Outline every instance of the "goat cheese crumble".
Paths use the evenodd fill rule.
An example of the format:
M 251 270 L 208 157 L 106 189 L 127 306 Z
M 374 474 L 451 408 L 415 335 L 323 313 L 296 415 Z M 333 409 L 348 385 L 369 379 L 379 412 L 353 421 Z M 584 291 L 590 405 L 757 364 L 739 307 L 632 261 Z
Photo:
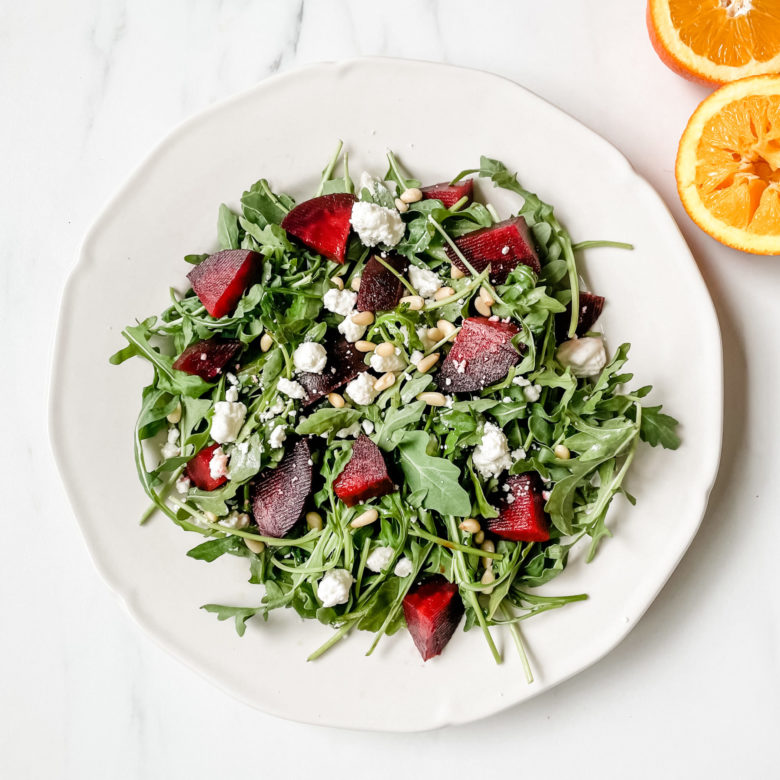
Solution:
M 287 438 L 284 425 L 277 425 L 272 431 L 268 440 L 269 446 L 273 449 L 277 449 L 281 447 L 286 439 Z
M 306 396 L 306 392 L 302 385 L 295 381 L 281 377 L 277 384 L 277 390 L 291 398 L 296 399 L 301 399 Z
M 485 423 L 481 442 L 475 448 L 473 452 L 473 462 L 474 466 L 483 478 L 497 477 L 503 471 L 511 467 L 512 461 L 509 451 L 507 439 L 502 430 L 493 423 Z
M 394 353 L 388 356 L 383 356 L 372 351 L 370 359 L 370 365 L 373 370 L 380 374 L 392 371 L 401 371 L 406 367 L 406 363 L 398 354 Z
M 347 602 L 354 579 L 350 572 L 345 569 L 334 569 L 327 572 L 318 584 L 317 591 L 317 595 L 321 602 L 323 607 L 327 608 L 336 606 Z
M 427 298 L 433 295 L 441 288 L 442 284 L 440 279 L 437 274 L 428 269 L 424 269 L 414 265 L 410 265 L 408 272 L 409 280 L 412 285 L 423 298 Z
M 351 223 L 361 242 L 368 247 L 374 247 L 381 243 L 389 247 L 397 245 L 403 236 L 405 230 L 405 226 L 398 212 L 373 203 L 358 201 L 352 206 Z
M 329 311 L 346 317 L 351 314 L 355 306 L 357 299 L 357 293 L 349 290 L 341 290 L 335 287 L 326 291 L 323 297 L 323 305 Z
M 413 565 L 410 559 L 404 556 L 398 560 L 394 569 L 395 576 L 402 578 L 410 576 L 413 571 Z
M 293 362 L 297 371 L 319 374 L 321 374 L 325 367 L 327 362 L 327 353 L 323 345 L 316 342 L 304 342 L 297 347 L 293 354 Z
M 573 375 L 577 377 L 590 377 L 599 374 L 606 364 L 606 354 L 603 341 L 600 337 L 582 337 L 563 342 L 557 349 L 556 358 L 561 365 L 570 368 Z
M 245 420 L 247 412 L 247 408 L 242 402 L 220 401 L 215 403 L 210 433 L 212 439 L 219 444 L 234 442 Z
M 375 390 L 376 378 L 367 372 L 362 372 L 353 380 L 346 385 L 346 394 L 356 403 L 360 405 L 367 405 L 373 402 L 379 392 Z
M 365 332 L 367 326 L 354 323 L 350 316 L 346 316 L 344 320 L 338 325 L 338 331 L 342 333 L 347 341 L 353 343 L 361 339 Z
M 374 572 L 380 572 L 389 566 L 395 552 L 393 548 L 388 546 L 376 547 L 369 555 L 366 560 L 366 567 Z
M 212 479 L 217 480 L 228 475 L 228 457 L 221 446 L 215 449 L 209 462 L 209 472 Z

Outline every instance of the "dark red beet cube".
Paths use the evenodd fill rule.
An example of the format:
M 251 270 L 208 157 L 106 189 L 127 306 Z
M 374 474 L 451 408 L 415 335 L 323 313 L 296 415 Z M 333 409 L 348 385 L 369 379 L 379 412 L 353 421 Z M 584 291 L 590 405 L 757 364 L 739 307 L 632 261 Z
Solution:
M 370 257 L 361 274 L 361 281 L 356 304 L 358 311 L 387 311 L 395 308 L 403 294 L 404 286 L 400 279 L 374 257 Z M 408 266 L 408 261 L 394 254 L 382 259 L 399 274 L 405 274 Z
M 221 445 L 216 443 L 199 451 L 187 464 L 185 468 L 186 475 L 197 488 L 206 491 L 212 491 L 222 486 L 227 480 L 227 476 L 222 476 L 216 479 L 211 476 L 210 469 L 210 463 L 214 453 Z
M 232 313 L 242 295 L 258 277 L 262 264 L 262 256 L 250 250 L 226 250 L 211 255 L 193 269 L 187 276 L 195 293 L 210 315 L 216 319 Z
M 602 313 L 605 302 L 604 297 L 581 290 L 579 294 L 579 313 L 576 331 L 576 336 L 583 336 L 591 329 Z M 565 312 L 556 315 L 556 335 L 559 342 L 568 339 L 568 332 L 571 316 L 571 305 L 569 305 Z
M 497 505 L 499 515 L 494 518 L 487 518 L 485 522 L 488 530 L 495 535 L 512 541 L 541 542 L 550 540 L 549 522 L 544 510 L 545 502 L 542 495 L 542 482 L 537 472 L 529 472 L 508 477 L 503 484 L 510 489 L 504 493 L 503 489 Z
M 513 269 L 519 264 L 527 265 L 538 274 L 541 268 L 530 231 L 523 217 L 517 217 L 468 233 L 455 239 L 455 243 L 461 252 L 479 274 L 488 266 L 491 266 L 490 281 L 494 284 L 502 284 Z M 456 255 L 452 248 L 447 245 L 446 250 L 450 260 L 464 273 L 468 273 L 467 267 Z
M 340 264 L 344 261 L 350 229 L 350 222 L 352 207 L 356 200 L 354 195 L 346 193 L 337 193 L 317 197 L 303 202 L 292 209 L 284 218 L 281 225 L 287 232 L 318 253 Z
M 217 378 L 229 362 L 233 360 L 241 349 L 241 343 L 237 340 L 223 340 L 215 338 L 198 342 L 186 348 L 173 363 L 173 368 L 189 374 L 196 375 L 207 381 L 211 381 Z
M 473 196 L 473 179 L 469 179 L 462 180 L 455 184 L 445 182 L 424 187 L 421 189 L 424 199 L 440 199 L 445 207 L 450 208 L 463 197 L 468 197 L 470 203 Z
M 306 501 L 311 491 L 312 481 L 312 467 L 311 454 L 307 440 L 301 438 L 283 457 L 276 467 L 267 469 L 252 482 L 252 502 L 254 519 L 262 535 L 278 538 L 284 537 L 300 518 Z
M 375 443 L 364 434 L 360 434 L 353 445 L 352 456 L 333 484 L 335 494 L 350 508 L 362 501 L 390 493 L 395 490 L 393 481 L 388 474 L 384 457 Z
M 464 607 L 456 585 L 447 581 L 444 577 L 437 575 L 420 584 L 413 587 L 403 600 L 403 609 L 407 626 L 413 641 L 424 661 L 440 654 L 451 638 L 464 613 Z
M 344 339 L 326 341 L 325 345 L 328 355 L 328 364 L 321 374 L 304 372 L 297 377 L 297 381 L 303 386 L 307 393 L 303 401 L 303 406 L 308 406 L 353 379 L 368 368 L 364 361 L 365 355 Z
M 439 371 L 437 378 L 439 388 L 446 392 L 476 392 L 505 378 L 511 368 L 519 362 L 520 355 L 510 341 L 520 331 L 514 324 L 481 317 L 472 317 L 466 319 Z

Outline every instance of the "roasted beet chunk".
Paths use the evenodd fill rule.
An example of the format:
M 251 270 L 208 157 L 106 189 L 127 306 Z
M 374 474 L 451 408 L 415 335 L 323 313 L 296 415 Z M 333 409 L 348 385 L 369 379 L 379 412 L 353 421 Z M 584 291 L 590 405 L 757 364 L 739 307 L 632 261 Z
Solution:
M 194 456 L 186 465 L 186 474 L 194 485 L 198 488 L 205 491 L 212 491 L 223 485 L 227 480 L 227 476 L 222 476 L 216 479 L 211 476 L 210 463 L 214 453 L 221 445 L 215 443 L 203 449 Z
M 193 269 L 187 276 L 198 298 L 212 317 L 219 318 L 232 313 L 244 292 L 258 278 L 262 263 L 262 257 L 253 251 L 245 250 L 226 250 L 211 255 Z
M 361 501 L 391 493 L 395 490 L 393 481 L 389 476 L 384 458 L 380 450 L 368 436 L 361 434 L 354 443 L 351 458 L 333 483 L 335 494 L 350 508 Z
M 505 378 L 510 368 L 519 362 L 520 356 L 510 341 L 519 331 L 515 325 L 482 317 L 472 317 L 465 320 L 461 329 L 437 376 L 437 381 L 441 390 L 454 393 L 479 391 Z
M 237 340 L 223 340 L 215 338 L 198 342 L 186 348 L 173 364 L 173 368 L 177 369 L 186 373 L 198 376 L 206 381 L 212 381 L 220 375 L 225 367 L 238 353 L 241 349 L 241 343 Z
M 356 304 L 359 311 L 387 311 L 395 308 L 402 296 L 404 287 L 400 279 L 373 256 L 366 264 L 362 272 L 361 281 Z M 395 255 L 389 255 L 384 261 L 398 273 L 402 275 L 406 273 L 408 263 L 405 259 Z
M 308 406 L 355 378 L 358 374 L 368 369 L 364 361 L 365 354 L 361 353 L 351 344 L 342 338 L 328 340 L 325 345 L 328 356 L 328 363 L 321 375 L 307 372 L 301 373 L 296 380 L 303 386 L 307 393 L 303 401 L 303 406 Z
M 516 217 L 496 224 L 490 227 L 482 228 L 455 239 L 456 246 L 479 274 L 489 265 L 491 266 L 490 281 L 494 284 L 502 284 L 513 269 L 519 264 L 527 265 L 538 274 L 541 268 L 530 231 L 523 217 Z M 468 270 L 450 246 L 446 250 L 450 260 L 465 274 Z
M 498 505 L 499 517 L 485 519 L 487 529 L 493 534 L 512 541 L 539 542 L 550 540 L 549 522 L 544 510 L 545 502 L 542 495 L 542 484 L 537 472 L 528 472 L 520 475 L 510 476 L 504 481 L 504 486 L 508 486 L 508 491 L 502 490 Z
M 252 502 L 254 518 L 260 533 L 267 536 L 279 538 L 284 537 L 300 518 L 305 502 L 310 494 L 312 483 L 312 466 L 311 455 L 308 443 L 305 439 L 300 439 L 283 457 L 276 468 L 264 470 L 252 483 Z
M 356 200 L 355 196 L 347 193 L 338 193 L 317 197 L 303 202 L 295 207 L 286 215 L 281 224 L 282 228 L 310 248 L 329 259 L 343 264 L 350 230 L 350 222 L 352 207 Z
M 579 313 L 576 331 L 576 336 L 583 336 L 591 329 L 602 313 L 605 302 L 605 297 L 580 290 L 579 297 Z M 565 312 L 556 315 L 556 334 L 558 342 L 568 340 L 568 332 L 571 316 L 571 305 L 569 305 Z
M 408 629 L 417 648 L 424 661 L 440 654 L 451 638 L 464 613 L 464 608 L 456 585 L 437 575 L 414 587 L 403 599 L 403 609 Z
M 468 178 L 461 181 L 455 184 L 450 184 L 446 182 L 427 186 L 422 188 L 423 199 L 440 199 L 445 207 L 450 208 L 463 197 L 467 197 L 471 201 L 473 193 L 473 179 Z

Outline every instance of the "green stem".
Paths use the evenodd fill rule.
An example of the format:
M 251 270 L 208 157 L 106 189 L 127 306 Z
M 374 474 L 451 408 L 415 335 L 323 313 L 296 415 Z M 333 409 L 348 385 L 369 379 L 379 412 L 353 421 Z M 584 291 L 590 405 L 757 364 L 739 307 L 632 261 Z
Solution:
M 418 527 L 410 527 L 409 532 L 412 535 L 427 540 L 451 550 L 478 557 L 485 557 L 497 560 L 502 560 L 504 556 L 500 553 L 493 553 L 476 548 L 468 546 L 439 537 L 429 533 Z
M 322 173 L 320 184 L 316 192 L 315 198 L 321 196 L 323 192 L 325 184 L 330 180 L 343 147 L 343 142 L 339 140 L 335 151 Z
M 633 244 L 621 242 L 602 240 L 592 240 L 590 241 L 583 241 L 572 245 L 572 250 L 577 251 L 593 248 L 607 247 L 608 248 L 616 248 L 628 250 L 632 250 L 635 248 Z
M 313 661 L 320 657 L 347 635 L 352 628 L 362 615 L 356 616 L 349 622 L 344 623 L 325 643 L 308 656 L 307 661 Z
M 391 151 L 387 151 L 387 157 L 390 168 L 397 180 L 401 188 L 401 192 L 405 191 L 408 187 L 406 179 L 402 174 L 399 166 L 394 155 Z
M 529 684 L 533 683 L 534 679 L 520 630 L 516 623 L 510 622 L 508 626 L 512 637 L 519 654 L 524 671 L 527 683 Z M 509 608 L 502 603 L 501 610 L 505 618 L 511 620 L 514 616 Z

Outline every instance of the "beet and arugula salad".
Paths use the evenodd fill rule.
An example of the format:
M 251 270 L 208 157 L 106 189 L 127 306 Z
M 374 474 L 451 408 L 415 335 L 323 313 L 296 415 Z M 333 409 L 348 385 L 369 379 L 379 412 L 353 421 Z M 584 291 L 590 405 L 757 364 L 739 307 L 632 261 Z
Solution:
M 203 606 L 244 634 L 247 621 L 284 606 L 334 627 L 332 637 L 309 657 L 317 658 L 353 629 L 372 632 L 369 654 L 383 636 L 406 627 L 424 661 L 442 652 L 460 623 L 481 630 L 496 661 L 502 660 L 491 632 L 509 630 L 531 679 L 519 626 L 526 618 L 585 599 L 587 595 L 541 595 L 537 589 L 563 571 L 574 544 L 589 561 L 610 532 L 606 517 L 616 494 L 635 501 L 622 485 L 640 441 L 675 449 L 677 421 L 644 401 L 651 387 L 627 390 L 632 375 L 625 372 L 629 344 L 608 348 L 595 329 L 605 298 L 581 289 L 574 254 L 595 245 L 630 246 L 597 240 L 574 244 L 548 205 L 526 190 L 501 162 L 488 158 L 445 183 L 423 186 L 388 152 L 384 179 L 364 173 L 353 183 L 340 143 L 311 198 L 297 203 L 262 179 L 244 192 L 237 212 L 222 204 L 217 219 L 218 252 L 186 256 L 190 289 L 182 296 L 172 289 L 169 308 L 122 331 L 129 344 L 110 358 L 115 364 L 136 355 L 153 365 L 153 381 L 144 389 L 134 437 L 138 476 L 152 503 L 143 520 L 160 511 L 185 530 L 206 537 L 187 554 L 206 563 L 226 554 L 246 558 L 251 582 L 262 586 L 255 604 Z M 475 183 L 486 193 L 492 184 L 517 194 L 517 213 L 503 216 L 476 198 Z

